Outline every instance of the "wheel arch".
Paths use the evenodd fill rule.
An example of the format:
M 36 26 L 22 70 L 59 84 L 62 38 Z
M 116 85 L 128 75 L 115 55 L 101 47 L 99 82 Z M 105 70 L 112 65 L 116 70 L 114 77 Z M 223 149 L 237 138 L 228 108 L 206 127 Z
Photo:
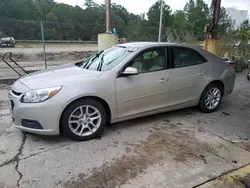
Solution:
M 218 108 L 225 91 L 225 86 L 223 82 L 224 81 L 218 80 L 214 80 L 210 82 L 209 82 L 203 90 L 200 96 L 199 100 L 198 105 L 201 110 L 202 111 L 206 113 L 210 113 L 215 111 Z M 214 107 L 216 108 L 210 109 L 209 109 L 206 107 L 204 107 L 203 98 L 204 100 L 206 99 L 202 97 L 204 97 L 204 92 L 209 89 L 209 85 L 211 88 L 211 84 L 215 84 L 221 87 L 222 91 L 222 92 L 219 103 L 218 102 L 217 106 Z
M 225 86 L 223 82 L 224 81 L 218 80 L 213 80 L 211 81 L 205 86 L 200 94 L 200 95 L 197 102 L 199 103 L 197 104 L 199 104 L 203 93 L 208 86 L 215 83 L 215 84 L 219 84 L 222 88 L 222 95 L 224 95 L 225 90 Z
M 217 84 L 221 86 L 222 88 L 222 95 L 224 95 L 225 89 L 225 83 L 224 85 L 223 81 L 219 80 L 214 80 L 210 82 L 206 87 L 207 87 L 211 84 Z M 205 89 L 204 88 L 204 90 L 205 90 Z
M 111 116 L 112 116 L 110 107 L 107 102 L 103 99 L 99 97 L 95 96 L 82 96 L 84 97 L 80 97 L 76 99 L 75 99 L 67 104 L 67 105 L 63 110 L 61 113 L 59 121 L 59 132 L 62 133 L 62 128 L 61 124 L 62 126 L 61 120 L 62 122 L 62 117 L 65 111 L 69 106 L 70 105 L 75 102 L 83 99 L 92 99 L 97 101 L 101 103 L 107 111 L 108 121 L 109 124 L 111 121 Z

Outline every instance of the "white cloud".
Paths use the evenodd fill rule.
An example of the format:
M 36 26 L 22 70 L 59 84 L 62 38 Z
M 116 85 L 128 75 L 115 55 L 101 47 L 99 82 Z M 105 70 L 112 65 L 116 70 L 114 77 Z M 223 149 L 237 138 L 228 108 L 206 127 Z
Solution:
M 129 12 L 132 12 L 138 14 L 145 12 L 147 12 L 149 8 L 152 4 L 156 2 L 156 0 L 111 0 L 111 2 L 112 2 L 123 5 Z M 250 0 L 222 0 L 222 6 L 227 7 L 234 7 L 238 9 L 246 10 L 250 10 Z M 164 2 L 170 6 L 172 10 L 183 9 L 185 5 L 189 0 L 165 0 L 166 1 Z M 73 6 L 77 5 L 82 7 L 85 1 L 83 0 L 56 0 L 54 1 L 59 2 L 73 5 Z M 105 0 L 94 0 L 95 2 L 99 4 L 103 4 Z M 206 3 L 210 5 L 212 0 L 205 0 Z

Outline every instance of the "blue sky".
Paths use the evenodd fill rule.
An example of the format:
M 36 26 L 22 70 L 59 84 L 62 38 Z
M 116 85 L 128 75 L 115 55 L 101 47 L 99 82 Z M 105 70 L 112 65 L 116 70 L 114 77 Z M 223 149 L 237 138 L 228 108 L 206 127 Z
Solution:
M 145 12 L 147 12 L 149 8 L 156 0 L 111 0 L 111 2 L 112 2 L 123 5 L 129 12 L 132 12 L 138 14 Z M 222 0 L 222 6 L 227 7 L 232 7 L 243 10 L 248 10 L 250 15 L 250 0 Z M 182 9 L 188 0 L 165 0 L 165 3 L 169 5 L 173 10 Z M 59 2 L 74 5 L 72 6 L 77 5 L 81 6 L 83 5 L 85 1 L 83 0 L 56 0 L 54 1 Z M 104 3 L 105 0 L 93 0 L 97 3 L 100 3 L 98 4 Z M 206 0 L 204 1 L 210 5 L 212 0 Z

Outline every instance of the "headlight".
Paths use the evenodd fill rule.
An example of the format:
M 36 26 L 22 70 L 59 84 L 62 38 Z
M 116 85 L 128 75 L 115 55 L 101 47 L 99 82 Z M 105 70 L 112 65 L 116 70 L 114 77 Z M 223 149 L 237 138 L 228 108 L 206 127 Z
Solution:
M 21 102 L 26 103 L 37 103 L 42 102 L 50 98 L 60 91 L 60 89 L 63 87 L 61 86 L 57 87 L 49 88 L 44 89 L 32 90 L 26 93 L 22 96 Z

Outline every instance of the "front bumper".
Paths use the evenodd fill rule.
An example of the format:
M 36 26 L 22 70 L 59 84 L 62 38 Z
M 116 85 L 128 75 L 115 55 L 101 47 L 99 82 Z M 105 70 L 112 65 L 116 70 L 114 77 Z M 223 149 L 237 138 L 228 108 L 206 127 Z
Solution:
M 14 125 L 15 127 L 27 132 L 44 135 L 57 135 L 61 132 L 59 130 L 60 114 L 61 110 L 60 108 L 61 106 L 57 103 L 51 99 L 47 101 L 45 101 L 41 103 L 21 103 L 20 99 L 22 95 L 18 96 L 17 96 L 11 91 L 10 90 L 9 96 L 11 103 L 10 108 Z M 23 126 L 23 120 L 28 120 L 35 121 L 39 123 L 41 127 L 39 128 L 32 128 L 25 126 Z

